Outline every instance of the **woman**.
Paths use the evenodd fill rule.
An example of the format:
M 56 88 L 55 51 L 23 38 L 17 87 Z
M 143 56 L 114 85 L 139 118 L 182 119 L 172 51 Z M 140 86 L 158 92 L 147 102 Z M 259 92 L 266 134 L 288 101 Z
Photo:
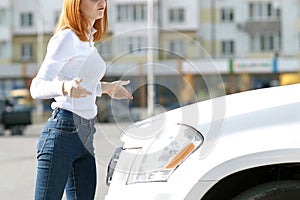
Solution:
M 105 93 L 116 99 L 132 99 L 132 95 L 123 87 L 130 81 L 100 82 L 105 72 L 105 64 L 103 60 L 99 55 L 94 45 L 94 41 L 99 41 L 105 37 L 107 30 L 107 2 L 104 0 L 64 0 L 61 16 L 53 36 L 49 41 L 46 55 L 38 73 L 33 80 L 30 88 L 31 94 L 34 99 L 44 99 L 53 98 L 56 100 L 50 105 L 54 110 L 43 130 L 37 143 L 37 158 L 38 162 L 35 195 L 35 199 L 46 199 L 53 200 L 62 199 L 64 188 L 66 192 L 67 199 L 77 199 L 87 200 L 94 199 L 96 184 L 96 165 L 94 155 L 93 140 L 95 117 L 97 113 L 97 108 L 95 104 L 96 96 L 100 96 Z

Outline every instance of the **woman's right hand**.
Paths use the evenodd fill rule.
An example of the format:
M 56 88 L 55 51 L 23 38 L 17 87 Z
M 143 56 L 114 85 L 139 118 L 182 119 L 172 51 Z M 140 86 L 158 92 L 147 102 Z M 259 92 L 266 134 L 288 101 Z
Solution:
M 63 82 L 63 86 L 62 90 L 64 95 L 68 95 L 73 98 L 80 98 L 88 96 L 86 95 L 91 95 L 92 93 L 88 91 L 84 88 L 79 85 L 82 81 L 82 79 L 80 78 L 74 78 L 74 79 L 69 81 L 65 81 Z

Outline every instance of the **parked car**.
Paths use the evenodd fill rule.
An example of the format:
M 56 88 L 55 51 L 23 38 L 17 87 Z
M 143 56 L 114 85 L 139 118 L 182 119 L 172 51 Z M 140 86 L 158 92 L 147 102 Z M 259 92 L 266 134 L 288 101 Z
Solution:
M 125 144 L 117 149 L 111 160 L 107 170 L 107 182 L 109 188 L 104 200 L 113 200 L 117 199 L 132 200 L 218 200 L 246 200 L 250 199 L 261 200 L 281 200 L 300 199 L 300 84 L 285 86 L 280 86 L 237 93 L 200 102 L 169 111 L 159 115 L 133 124 L 122 132 L 121 140 Z
M 2 118 L 2 114 L 5 110 L 5 100 L 1 99 L 0 100 L 0 135 L 4 135 L 5 128 L 3 122 L 2 124 L 3 119 Z
M 28 90 L 24 89 L 19 89 L 15 90 L 12 90 L 9 95 L 7 99 L 4 99 L 0 100 L 0 133 L 4 134 L 4 130 L 9 130 L 11 133 L 11 135 L 23 135 L 25 129 L 28 124 L 29 126 L 32 122 L 31 112 L 33 107 L 33 105 L 30 99 L 29 92 Z
M 29 90 L 25 88 L 20 88 L 22 89 L 15 89 L 10 92 L 8 98 L 14 105 L 14 110 L 21 111 L 26 111 L 26 110 L 30 111 L 32 110 L 34 106 L 34 102 L 32 98 L 31 97 Z

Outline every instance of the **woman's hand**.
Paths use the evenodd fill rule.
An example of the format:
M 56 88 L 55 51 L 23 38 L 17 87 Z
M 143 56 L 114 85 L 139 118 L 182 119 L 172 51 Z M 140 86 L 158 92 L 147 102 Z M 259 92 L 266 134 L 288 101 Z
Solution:
M 124 86 L 129 84 L 130 82 L 128 79 L 127 81 L 123 81 L 105 82 L 101 82 L 102 92 L 107 94 L 113 98 L 116 99 L 133 99 L 133 97 L 129 92 Z
M 91 95 L 91 92 L 88 91 L 84 88 L 79 85 L 82 81 L 82 79 L 80 78 L 74 78 L 73 80 L 69 81 L 64 81 L 62 90 L 64 95 L 68 95 L 73 98 L 80 98 L 88 96 L 86 95 Z

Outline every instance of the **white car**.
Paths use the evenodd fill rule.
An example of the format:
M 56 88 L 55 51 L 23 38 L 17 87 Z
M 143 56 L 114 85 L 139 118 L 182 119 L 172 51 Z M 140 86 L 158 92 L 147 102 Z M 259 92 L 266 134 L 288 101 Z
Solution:
M 125 143 L 122 147 L 117 149 L 108 167 L 107 180 L 109 188 L 104 200 L 221 200 L 234 199 L 238 200 L 253 199 L 257 200 L 300 199 L 300 84 L 281 86 L 238 93 L 201 102 L 175 109 L 131 125 L 121 134 L 121 140 Z

